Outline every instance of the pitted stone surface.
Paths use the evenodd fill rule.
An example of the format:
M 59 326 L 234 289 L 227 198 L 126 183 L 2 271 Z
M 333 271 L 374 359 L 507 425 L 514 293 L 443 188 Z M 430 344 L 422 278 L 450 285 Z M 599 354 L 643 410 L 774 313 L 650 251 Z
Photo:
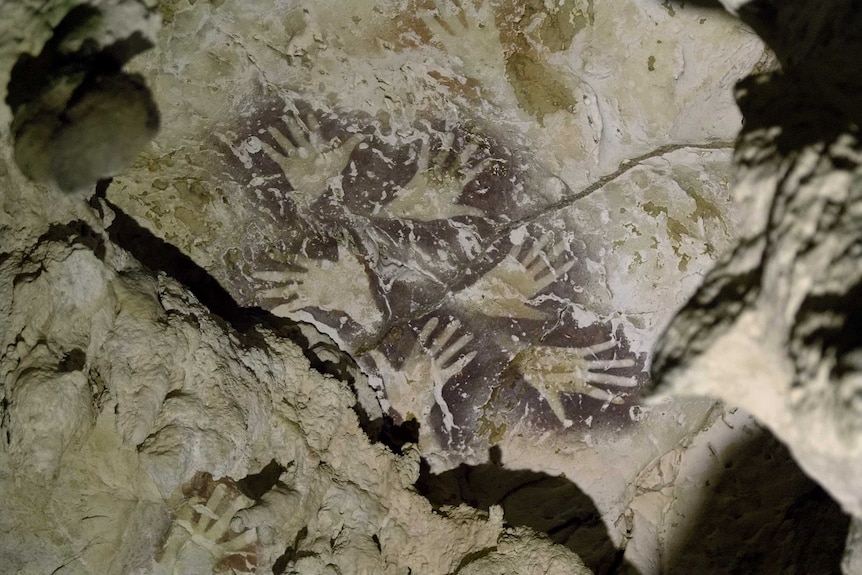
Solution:
M 740 541 L 713 526 L 764 496 L 750 522 L 733 531 L 812 545 L 765 551 L 759 542 L 739 567 L 760 573 L 790 565 L 830 564 L 842 536 L 811 532 L 815 524 L 847 522 L 746 412 L 701 398 L 645 405 L 654 342 L 674 314 L 759 212 L 732 202 L 734 139 L 742 121 L 732 98 L 732 85 L 750 72 L 775 68 L 761 41 L 726 13 L 690 3 L 630 0 L 619 6 L 589 0 L 103 1 L 90 4 L 108 15 L 98 48 L 135 33 L 154 47 L 125 62 L 123 73 L 144 82 L 158 105 L 161 130 L 131 168 L 91 192 L 60 193 L 120 168 L 17 154 L 30 183 L 13 163 L 11 147 L 0 164 L 1 487 L 10 487 L 0 525 L 15 570 L 32 563 L 27 551 L 55 523 L 33 569 L 54 572 L 486 573 L 686 572 L 716 567 L 708 558 L 734 555 Z M 0 36 L 0 84 L 24 51 L 36 58 L 57 34 L 68 7 L 60 2 L 15 4 L 19 29 Z M 148 114 L 134 106 L 112 126 L 55 132 L 80 137 L 81 159 L 96 139 L 103 150 Z M 9 141 L 12 114 L 1 105 L 2 134 Z M 763 482 L 749 500 L 738 485 Z M 77 137 L 65 137 L 57 146 L 76 150 Z

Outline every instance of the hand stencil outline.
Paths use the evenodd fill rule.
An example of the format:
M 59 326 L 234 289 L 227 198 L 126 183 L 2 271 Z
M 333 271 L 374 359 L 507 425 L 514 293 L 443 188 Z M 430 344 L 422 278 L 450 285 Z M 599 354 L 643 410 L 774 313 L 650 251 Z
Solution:
M 297 118 L 284 115 L 281 118 L 288 135 L 275 126 L 268 126 L 267 131 L 277 144 L 277 148 L 262 140 L 260 144 L 265 154 L 278 165 L 293 190 L 291 197 L 300 208 L 307 211 L 316 200 L 326 192 L 332 179 L 339 177 L 348 164 L 351 154 L 363 139 L 363 135 L 355 134 L 342 143 L 336 138 L 326 143 L 322 137 L 319 124 L 313 113 L 306 116 L 305 130 Z
M 483 159 L 470 168 L 466 167 L 479 151 L 479 146 L 471 143 L 455 157 L 451 167 L 445 167 L 454 153 L 451 146 L 454 140 L 454 134 L 449 134 L 441 149 L 432 157 L 428 140 L 424 138 L 420 147 L 416 172 L 409 182 L 398 191 L 395 198 L 380 209 L 380 213 L 389 218 L 428 221 L 444 219 L 460 216 L 471 216 L 484 217 L 485 213 L 481 209 L 457 203 L 460 196 L 467 185 L 474 180 L 494 160 L 490 158 Z
M 475 283 L 455 295 L 455 299 L 464 307 L 490 316 L 507 317 L 541 320 L 547 319 L 546 313 L 528 305 L 526 302 L 564 276 L 576 264 L 575 259 L 567 257 L 568 242 L 564 239 L 547 248 L 553 235 L 549 232 L 544 234 L 527 249 L 524 248 L 529 242 L 525 239 L 522 243 L 514 244 L 507 255 L 493 268 L 487 272 Z
M 460 374 L 476 357 L 477 351 L 472 351 L 463 355 L 459 355 L 474 336 L 467 331 L 450 344 L 450 342 L 462 324 L 455 318 L 435 337 L 431 337 L 439 324 L 438 317 L 432 317 L 423 326 L 401 369 L 396 369 L 382 353 L 376 350 L 369 352 L 383 376 L 386 393 L 392 407 L 406 419 L 412 415 L 423 424 L 420 430 L 420 443 L 425 435 L 430 439 L 431 435 L 426 431 L 429 416 L 435 404 L 442 409 L 444 426 L 449 431 L 455 427 L 454 419 L 443 396 L 443 388 L 452 378 Z
M 612 391 L 601 387 L 596 387 L 596 384 L 616 388 L 628 389 L 638 386 L 635 376 L 623 376 L 606 372 L 607 370 L 631 368 L 637 365 L 632 357 L 626 358 L 598 359 L 596 355 L 612 350 L 620 344 L 617 340 L 611 339 L 591 346 L 574 348 L 536 345 L 528 347 L 517 354 L 510 363 L 523 377 L 525 381 L 540 393 L 561 423 L 567 422 L 560 394 L 581 394 L 613 404 L 623 404 L 623 399 Z

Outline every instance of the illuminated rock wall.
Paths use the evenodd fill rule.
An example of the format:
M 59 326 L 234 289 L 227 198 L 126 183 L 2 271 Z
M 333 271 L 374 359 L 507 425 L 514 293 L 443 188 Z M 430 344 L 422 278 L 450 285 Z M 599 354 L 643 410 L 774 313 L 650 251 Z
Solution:
M 70 19 L 67 5 L 19 3 L 11 14 L 20 27 L 2 37 L 3 135 L 2 289 L 3 483 L 8 492 L 1 527 L 13 569 L 66 572 L 487 573 L 572 573 L 586 565 L 596 573 L 781 572 L 791 566 L 829 570 L 840 554 L 849 521 L 772 436 L 735 403 L 742 393 L 688 388 L 724 399 L 693 398 L 647 403 L 653 347 L 663 329 L 745 231 L 753 211 L 731 199 L 733 141 L 743 122 L 732 97 L 735 82 L 750 73 L 776 69 L 776 60 L 752 31 L 723 10 L 687 3 L 634 0 L 621 4 L 585 2 L 303 1 L 104 1 Z M 788 437 L 752 405 L 742 403 L 784 440 Z M 744 375 L 747 365 L 721 358 Z M 50 534 L 51 544 L 26 549 Z

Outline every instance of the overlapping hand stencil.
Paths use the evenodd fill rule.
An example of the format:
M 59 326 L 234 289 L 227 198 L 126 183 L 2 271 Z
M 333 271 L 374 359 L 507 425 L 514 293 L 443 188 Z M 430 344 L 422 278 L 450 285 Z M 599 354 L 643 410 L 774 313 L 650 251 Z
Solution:
M 192 482 L 194 486 L 186 499 L 180 502 L 163 548 L 157 557 L 158 565 L 169 574 L 180 575 L 199 572 L 202 565 L 211 566 L 211 573 L 254 573 L 257 567 L 258 553 L 257 535 L 253 529 L 238 532 L 231 530 L 231 520 L 238 511 L 251 505 L 252 501 L 242 495 L 233 483 L 226 480 L 215 481 L 207 474 L 201 474 Z
M 474 338 L 472 334 L 464 333 L 454 341 L 449 343 L 461 326 L 460 321 L 456 319 L 451 320 L 436 337 L 431 337 L 439 324 L 438 318 L 433 317 L 427 321 L 418 335 L 417 340 L 401 368 L 397 370 L 383 354 L 375 350 L 370 352 L 384 380 L 388 399 L 394 410 L 407 419 L 412 416 L 423 424 L 420 433 L 420 443 L 424 437 L 431 438 L 430 432 L 422 431 L 427 428 L 428 417 L 436 403 L 442 411 L 444 425 L 449 432 L 454 426 L 454 419 L 443 396 L 443 388 L 448 381 L 460 373 L 477 356 L 475 351 L 460 355 L 465 346 Z
M 462 1 L 460 10 L 451 0 L 436 0 L 436 11 L 423 14 L 421 18 L 436 39 L 450 55 L 460 60 L 466 76 L 474 78 L 487 86 L 494 86 L 501 79 L 505 80 L 505 65 L 504 53 L 491 4 L 487 0 L 482 0 L 477 9 L 471 0 Z
M 573 348 L 537 345 L 526 348 L 517 354 L 510 363 L 510 367 L 518 372 L 528 384 L 535 388 L 545 399 L 560 422 L 565 422 L 566 417 L 560 394 L 580 394 L 616 404 L 624 403 L 618 394 L 621 389 L 629 389 L 637 385 L 636 378 L 607 373 L 608 370 L 630 368 L 636 366 L 633 358 L 622 358 L 598 359 L 598 355 L 614 349 L 620 344 L 617 340 L 613 339 L 587 347 Z M 606 386 L 610 389 L 596 386 Z
M 547 233 L 527 247 L 528 241 L 513 245 L 510 251 L 500 263 L 481 277 L 476 283 L 456 294 L 455 299 L 462 307 L 490 316 L 511 317 L 529 319 L 546 319 L 546 313 L 526 304 L 534 296 L 564 276 L 574 266 L 575 260 L 568 256 L 568 243 L 563 239 L 548 248 L 553 236 Z
M 353 135 L 347 141 L 342 143 L 337 140 L 326 142 L 321 135 L 319 123 L 313 113 L 306 117 L 305 130 L 298 119 L 286 115 L 281 118 L 288 135 L 276 126 L 270 126 L 267 130 L 277 144 L 277 148 L 261 140 L 261 146 L 267 156 L 279 166 L 293 189 L 291 197 L 300 208 L 306 210 L 326 191 L 331 180 L 340 175 L 346 166 L 353 151 L 363 138 L 359 135 Z
M 475 144 L 470 144 L 459 154 L 455 155 L 452 149 L 454 135 L 450 134 L 439 151 L 432 157 L 428 141 L 424 140 L 421 145 L 417 165 L 417 171 L 411 180 L 397 192 L 395 199 L 380 210 L 380 214 L 390 218 L 428 221 L 468 215 L 473 216 L 484 216 L 484 211 L 457 203 L 464 188 L 478 176 L 493 160 L 489 158 L 480 161 L 472 167 L 467 167 L 480 148 Z
M 338 244 L 338 261 L 316 260 L 301 256 L 296 256 L 293 261 L 294 265 L 300 267 L 302 271 L 281 270 L 277 271 L 259 271 L 252 274 L 255 279 L 264 281 L 274 286 L 258 291 L 259 297 L 263 299 L 287 300 L 271 309 L 275 315 L 286 317 L 292 313 L 307 307 L 314 307 L 328 311 L 342 311 L 348 315 L 356 322 L 367 329 L 372 329 L 382 321 L 382 315 L 374 299 L 365 268 L 361 260 L 348 249 Z

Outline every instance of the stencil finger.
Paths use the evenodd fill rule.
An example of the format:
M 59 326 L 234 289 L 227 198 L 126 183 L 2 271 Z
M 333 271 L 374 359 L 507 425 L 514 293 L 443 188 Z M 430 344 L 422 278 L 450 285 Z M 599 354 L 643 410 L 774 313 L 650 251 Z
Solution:
M 443 331 L 436 339 L 429 350 L 429 352 L 433 357 L 437 357 L 440 352 L 461 325 L 459 319 L 454 319 L 445 327 Z
M 603 370 L 612 369 L 629 368 L 635 366 L 635 361 L 629 357 L 625 359 L 593 360 L 587 360 L 586 364 L 589 371 L 593 371 L 598 369 Z
M 558 264 L 554 269 L 558 277 L 561 277 L 567 273 L 573 267 L 575 263 L 575 259 L 564 259 L 561 264 Z
M 452 152 L 452 145 L 454 142 L 454 134 L 449 133 L 441 143 L 441 146 L 434 159 L 434 164 L 438 166 L 443 167 L 447 165 L 450 156 Z
M 417 163 L 417 174 L 424 172 L 429 168 L 430 162 L 430 145 L 427 139 L 423 138 L 420 145 Z
M 584 390 L 583 394 L 598 400 L 605 401 L 610 401 L 610 403 L 622 403 L 622 400 L 616 397 L 610 392 L 599 388 L 589 387 L 588 389 Z
M 550 232 L 545 232 L 536 242 L 535 240 L 522 261 L 525 267 L 529 268 L 537 259 L 541 255 L 543 255 L 543 249 L 548 244 L 551 239 L 551 235 Z
M 460 352 L 468 342 L 472 341 L 474 336 L 469 333 L 465 333 L 451 345 L 447 349 L 443 350 L 438 359 L 440 365 L 445 366 L 451 358 Z
M 425 348 L 427 348 L 430 336 L 437 326 L 439 321 L 437 317 L 431 317 L 426 323 L 418 335 L 418 340 L 421 345 Z
M 462 372 L 465 367 L 470 364 L 477 355 L 477 351 L 473 351 L 461 357 L 445 370 L 446 371 L 445 376 L 447 381 Z
M 490 165 L 494 160 L 491 158 L 485 158 L 472 168 L 466 171 L 463 181 L 465 185 L 466 184 L 472 181 Z
M 629 388 L 635 387 L 638 383 L 634 377 L 627 377 L 604 373 L 590 373 L 590 382 L 618 387 Z
M 462 166 L 466 166 L 470 161 L 479 149 L 478 145 L 474 143 L 470 143 L 459 153 L 458 157 L 459 165 Z
M 422 21 L 431 32 L 434 37 L 441 39 L 446 35 L 451 35 L 447 29 L 442 24 L 443 19 L 438 9 L 438 12 L 429 11 L 419 15 Z
M 475 8 L 472 1 L 469 0 L 462 2 L 464 18 L 465 20 L 467 29 L 474 29 L 481 28 L 483 24 L 487 23 L 487 18 L 489 14 L 486 3 L 482 0 L 478 10 Z
M 618 341 L 611 339 L 604 342 L 590 346 L 585 347 L 573 348 L 581 357 L 594 356 L 605 351 L 611 350 L 618 346 Z
M 255 529 L 250 529 L 243 532 L 237 536 L 221 544 L 222 547 L 226 552 L 235 553 L 247 548 L 254 546 L 257 542 L 257 533 Z
M 283 116 L 282 119 L 286 126 L 291 137 L 296 144 L 296 147 L 302 148 L 303 147 L 310 147 L 310 143 L 300 125 L 299 120 L 295 118 L 291 118 L 287 116 Z

